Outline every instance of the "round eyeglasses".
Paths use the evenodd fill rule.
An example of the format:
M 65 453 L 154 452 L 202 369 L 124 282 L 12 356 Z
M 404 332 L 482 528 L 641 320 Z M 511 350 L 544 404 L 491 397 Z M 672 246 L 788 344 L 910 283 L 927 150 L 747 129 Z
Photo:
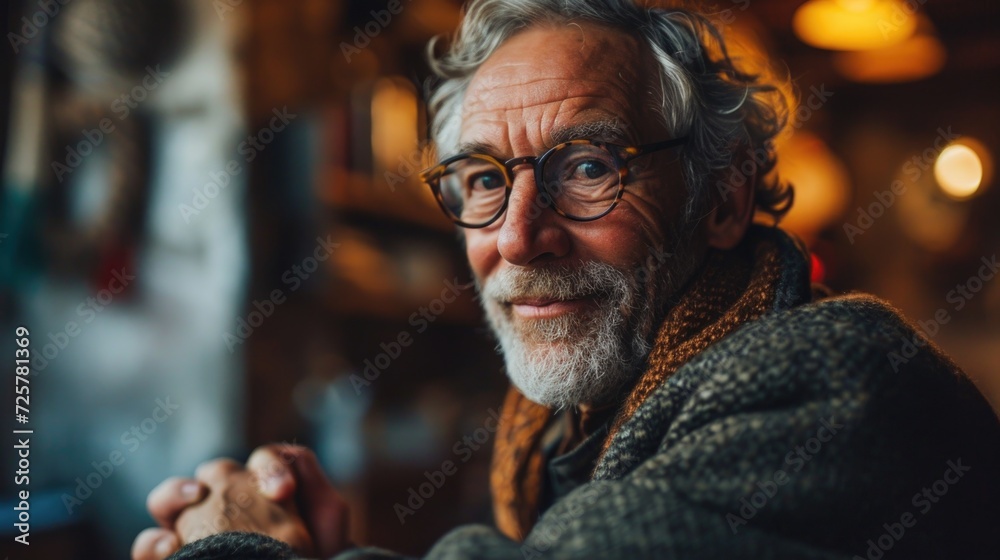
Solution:
M 593 221 L 609 213 L 620 202 L 627 180 L 629 163 L 636 158 L 654 152 L 679 146 L 687 141 L 687 136 L 639 146 L 621 146 L 600 141 L 581 139 L 558 144 L 538 157 L 527 156 L 510 159 L 504 162 L 486 154 L 464 153 L 448 158 L 421 173 L 421 179 L 429 185 L 439 205 L 449 218 L 461 227 L 482 228 L 494 223 L 506 209 L 512 189 L 515 167 L 527 164 L 533 165 L 535 182 L 539 192 L 539 204 L 553 209 L 560 215 L 575 221 Z

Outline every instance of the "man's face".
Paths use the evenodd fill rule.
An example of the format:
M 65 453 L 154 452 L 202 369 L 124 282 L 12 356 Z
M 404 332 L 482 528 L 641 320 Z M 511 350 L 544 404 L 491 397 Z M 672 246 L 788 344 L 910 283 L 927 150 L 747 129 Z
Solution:
M 511 380 L 528 398 L 549 406 L 600 404 L 615 396 L 640 369 L 670 295 L 687 276 L 698 258 L 689 236 L 680 235 L 685 194 L 675 153 L 668 151 L 644 157 L 631 170 L 622 201 L 609 214 L 593 222 L 574 222 L 538 205 L 538 192 L 529 166 L 516 168 L 513 189 L 505 215 L 487 228 L 466 230 L 467 255 L 481 289 L 484 308 L 501 344 Z M 652 58 L 639 41 L 615 29 L 585 23 L 528 29 L 508 40 L 481 66 L 470 84 L 463 103 L 460 151 L 483 151 L 501 160 L 539 154 L 562 141 L 582 137 L 630 146 L 672 138 L 652 106 L 656 99 Z

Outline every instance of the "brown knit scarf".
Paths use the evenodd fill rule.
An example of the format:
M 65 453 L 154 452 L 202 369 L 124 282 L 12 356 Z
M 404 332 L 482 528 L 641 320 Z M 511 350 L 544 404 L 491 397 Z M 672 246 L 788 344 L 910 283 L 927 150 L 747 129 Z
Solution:
M 647 397 L 683 364 L 745 323 L 759 317 L 772 308 L 781 271 L 778 249 L 772 236 L 748 235 L 742 244 L 731 251 L 712 251 L 667 314 L 657 334 L 646 368 L 622 404 L 604 445 L 604 452 L 624 422 L 637 410 Z M 497 526 L 508 537 L 520 541 L 530 531 L 537 519 L 544 467 L 540 440 L 552 416 L 552 410 L 528 400 L 512 386 L 504 402 L 491 465 L 490 483 Z

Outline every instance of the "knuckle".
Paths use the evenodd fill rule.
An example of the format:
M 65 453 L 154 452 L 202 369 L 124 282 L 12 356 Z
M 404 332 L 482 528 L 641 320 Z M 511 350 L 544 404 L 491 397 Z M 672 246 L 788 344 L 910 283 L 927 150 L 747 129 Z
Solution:
M 274 446 L 269 444 L 257 447 L 250 456 L 248 460 L 248 465 L 257 466 L 262 464 L 266 464 L 274 460 L 278 454 Z
M 262 475 L 271 476 L 280 475 L 287 471 L 287 467 L 298 459 L 311 453 L 307 448 L 292 444 L 282 443 L 260 446 L 253 454 L 248 464 L 253 465 L 254 470 L 259 471 Z
M 195 472 L 196 478 L 200 480 L 225 476 L 230 473 L 240 469 L 239 464 L 230 459 L 222 458 L 205 462 L 198 466 Z
M 274 444 L 265 444 L 257 447 L 254 450 L 251 454 L 251 456 L 265 455 L 270 453 L 272 448 L 274 447 Z

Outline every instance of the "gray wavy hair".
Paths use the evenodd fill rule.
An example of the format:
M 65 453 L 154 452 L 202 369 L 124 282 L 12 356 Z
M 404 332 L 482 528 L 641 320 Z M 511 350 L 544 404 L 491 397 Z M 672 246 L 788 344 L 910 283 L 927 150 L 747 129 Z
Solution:
M 428 45 L 430 65 L 439 80 L 429 96 L 431 134 L 440 154 L 457 148 L 461 124 L 461 107 L 466 89 L 476 71 L 505 41 L 525 28 L 543 24 L 556 25 L 584 20 L 621 29 L 642 36 L 658 63 L 659 91 L 649 99 L 652 107 L 675 136 L 687 135 L 689 140 L 682 149 L 683 172 L 689 192 L 685 213 L 690 221 L 704 214 L 712 200 L 712 180 L 724 201 L 730 181 L 742 179 L 756 180 L 754 200 L 757 211 L 771 215 L 776 223 L 790 209 L 794 190 L 771 173 L 777 160 L 772 142 L 788 120 L 788 102 L 778 88 L 755 74 L 739 69 L 729 55 L 721 33 L 704 15 L 682 8 L 643 7 L 632 0 L 470 0 L 460 26 L 446 49 L 438 49 L 440 36 Z M 750 175 L 746 174 L 745 155 L 752 161 Z

